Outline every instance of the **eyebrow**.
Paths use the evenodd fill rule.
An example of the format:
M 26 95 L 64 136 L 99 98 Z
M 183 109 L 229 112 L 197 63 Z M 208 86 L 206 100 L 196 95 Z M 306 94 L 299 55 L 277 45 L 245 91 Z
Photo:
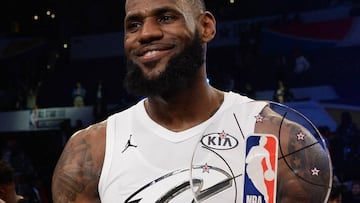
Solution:
M 167 12 L 172 12 L 177 14 L 180 15 L 180 12 L 172 7 L 166 6 L 162 7 L 156 8 L 154 10 L 150 11 L 150 16 L 159 16 Z M 136 13 L 128 15 L 125 18 L 125 22 L 130 21 L 135 21 L 140 20 L 144 18 L 140 11 L 139 13 Z

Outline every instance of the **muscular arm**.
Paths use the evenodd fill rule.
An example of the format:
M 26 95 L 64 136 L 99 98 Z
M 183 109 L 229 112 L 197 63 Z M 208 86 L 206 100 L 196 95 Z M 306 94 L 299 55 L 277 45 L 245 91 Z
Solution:
M 99 123 L 76 133 L 72 136 L 66 145 L 55 168 L 52 181 L 52 194 L 54 203 L 63 203 L 74 202 L 78 203 L 82 202 L 91 203 L 100 202 L 98 191 L 98 184 L 104 157 L 106 124 L 104 123 Z
M 305 128 L 297 123 L 293 122 L 274 112 L 270 108 L 266 108 L 260 113 L 264 117 L 263 122 L 256 123 L 255 132 L 260 133 L 268 133 L 277 136 L 279 140 L 278 176 L 277 185 L 277 202 L 283 203 L 292 202 L 290 203 L 303 202 L 309 203 L 314 202 L 323 202 L 328 191 L 328 185 L 331 174 L 329 167 L 329 162 L 328 155 L 323 149 L 318 140 Z M 321 171 L 318 175 L 314 175 L 311 171 L 315 167 Z M 298 136 L 300 132 L 304 135 L 304 139 Z

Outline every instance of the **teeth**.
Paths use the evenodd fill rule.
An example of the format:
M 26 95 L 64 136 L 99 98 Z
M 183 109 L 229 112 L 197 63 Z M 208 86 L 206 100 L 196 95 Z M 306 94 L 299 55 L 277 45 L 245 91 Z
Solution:
M 156 50 L 151 51 L 147 52 L 143 55 L 146 56 L 150 56 L 155 54 L 159 51 Z

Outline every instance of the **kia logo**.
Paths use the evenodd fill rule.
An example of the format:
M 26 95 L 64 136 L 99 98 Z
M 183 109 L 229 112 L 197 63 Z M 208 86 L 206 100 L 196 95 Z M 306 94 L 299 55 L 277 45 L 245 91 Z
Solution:
M 211 133 L 203 136 L 201 140 L 201 143 L 206 146 L 212 149 L 221 150 L 227 150 L 232 149 L 238 146 L 239 142 L 236 138 L 228 134 L 223 131 L 224 132 L 218 133 Z

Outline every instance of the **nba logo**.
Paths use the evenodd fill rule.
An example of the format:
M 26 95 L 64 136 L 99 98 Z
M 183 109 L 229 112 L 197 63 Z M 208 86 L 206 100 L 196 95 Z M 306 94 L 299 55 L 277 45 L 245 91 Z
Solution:
M 272 135 L 264 134 L 257 134 L 251 135 L 246 139 L 246 149 L 244 187 L 244 196 L 243 203 L 276 203 L 276 189 L 277 169 L 278 147 L 278 141 L 276 137 Z

